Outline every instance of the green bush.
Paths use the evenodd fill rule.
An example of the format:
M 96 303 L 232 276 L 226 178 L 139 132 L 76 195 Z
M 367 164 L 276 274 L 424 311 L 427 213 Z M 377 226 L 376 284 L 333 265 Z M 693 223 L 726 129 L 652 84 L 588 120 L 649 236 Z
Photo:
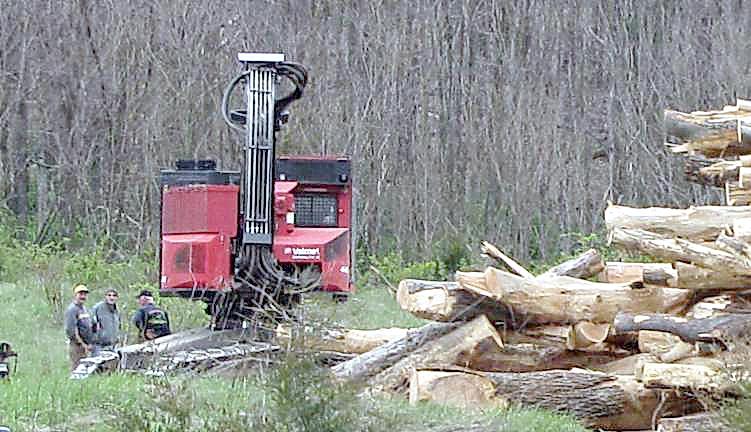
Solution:
M 453 274 L 457 267 L 464 264 L 464 261 L 458 258 L 451 264 L 456 267 L 452 270 L 446 263 L 436 259 L 424 261 L 408 261 L 402 253 L 394 251 L 381 256 L 370 256 L 368 262 L 368 268 L 364 273 L 363 280 L 367 283 L 379 283 L 378 279 L 383 278 L 387 280 L 392 284 L 396 284 L 401 280 L 410 278 L 415 279 L 438 280 L 445 280 L 453 278 Z

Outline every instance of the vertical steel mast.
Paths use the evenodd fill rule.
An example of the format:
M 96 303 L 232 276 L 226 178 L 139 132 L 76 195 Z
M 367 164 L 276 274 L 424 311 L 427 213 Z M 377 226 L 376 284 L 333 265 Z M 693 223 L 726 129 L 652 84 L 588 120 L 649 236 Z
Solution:
M 274 225 L 273 217 L 273 174 L 275 155 L 275 111 L 276 87 L 278 80 L 277 69 L 273 66 L 284 61 L 284 54 L 259 54 L 241 53 L 238 57 L 244 68 L 245 82 L 246 112 L 244 154 L 245 163 L 243 183 L 243 244 L 272 245 Z

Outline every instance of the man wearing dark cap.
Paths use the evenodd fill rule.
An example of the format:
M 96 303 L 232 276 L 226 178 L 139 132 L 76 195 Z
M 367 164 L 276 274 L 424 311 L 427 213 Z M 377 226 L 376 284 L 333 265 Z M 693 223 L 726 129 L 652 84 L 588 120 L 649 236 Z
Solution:
M 96 304 L 92 308 L 92 314 L 95 320 L 96 334 L 96 341 L 93 354 L 97 355 L 100 351 L 105 350 L 114 351 L 116 346 L 119 341 L 120 334 L 121 318 L 120 313 L 117 307 L 118 293 L 114 288 L 109 288 L 105 293 L 105 299 Z
M 140 308 L 135 313 L 132 319 L 132 323 L 138 328 L 140 337 L 144 340 L 150 340 L 167 335 L 171 334 L 169 319 L 167 313 L 163 310 L 155 305 L 152 293 L 148 290 L 142 290 L 137 297 Z
M 65 331 L 68 339 L 70 360 L 71 364 L 71 371 L 75 370 L 80 360 L 90 354 L 94 340 L 93 322 L 88 310 L 84 305 L 89 291 L 85 285 L 80 284 L 75 286 L 73 290 L 74 298 L 72 302 L 65 311 L 64 318 Z

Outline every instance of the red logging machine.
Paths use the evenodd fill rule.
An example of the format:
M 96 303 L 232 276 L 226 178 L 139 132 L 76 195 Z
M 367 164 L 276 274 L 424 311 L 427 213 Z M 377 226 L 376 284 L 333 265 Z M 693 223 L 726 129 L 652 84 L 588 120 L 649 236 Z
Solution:
M 307 70 L 297 63 L 285 62 L 283 55 L 241 53 L 238 57 L 243 71 L 227 86 L 222 103 L 222 113 L 228 125 L 240 134 L 244 160 L 240 171 L 220 171 L 213 160 L 178 160 L 174 169 L 161 171 L 162 198 L 161 219 L 161 294 L 202 300 L 208 303 L 208 312 L 233 324 L 252 316 L 260 310 L 267 312 L 294 303 L 302 292 L 312 289 L 321 289 L 343 296 L 352 291 L 351 275 L 352 259 L 351 246 L 352 196 L 351 161 L 346 158 L 318 157 L 275 157 L 275 135 L 290 117 L 286 109 L 292 101 L 300 98 L 307 81 Z M 229 101 L 233 90 L 240 85 L 244 90 L 244 109 L 229 110 Z M 280 98 L 276 97 L 277 87 L 283 77 L 295 86 L 290 93 Z

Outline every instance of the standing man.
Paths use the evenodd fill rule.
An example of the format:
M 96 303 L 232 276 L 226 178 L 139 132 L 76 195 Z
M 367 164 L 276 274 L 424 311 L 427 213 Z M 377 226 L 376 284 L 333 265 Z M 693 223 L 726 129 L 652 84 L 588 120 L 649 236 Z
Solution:
M 137 297 L 140 308 L 135 313 L 132 319 L 132 323 L 138 328 L 140 337 L 145 340 L 151 340 L 163 336 L 171 334 L 169 319 L 167 313 L 155 305 L 151 291 L 147 290 L 142 290 Z
M 73 290 L 74 298 L 72 302 L 65 311 L 64 317 L 65 331 L 68 338 L 71 367 L 71 371 L 75 370 L 80 360 L 90 354 L 94 340 L 93 324 L 91 316 L 84 304 L 87 298 L 89 291 L 85 285 L 80 284 L 75 286 Z
M 102 350 L 114 351 L 119 339 L 121 320 L 120 313 L 117 307 L 118 293 L 115 289 L 111 288 L 105 292 L 105 299 L 93 306 L 92 311 L 96 327 L 96 340 L 93 354 L 96 355 Z

